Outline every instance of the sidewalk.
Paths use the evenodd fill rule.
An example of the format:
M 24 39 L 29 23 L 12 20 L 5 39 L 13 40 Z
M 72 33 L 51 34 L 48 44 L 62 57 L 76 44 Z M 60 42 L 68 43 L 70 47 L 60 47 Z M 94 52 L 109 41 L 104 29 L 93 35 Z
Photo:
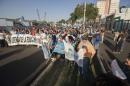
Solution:
M 111 66 L 111 61 L 115 59 L 120 63 L 117 64 L 119 64 L 121 68 L 123 68 L 124 62 L 126 58 L 128 53 L 130 53 L 130 43 L 126 42 L 124 42 L 124 47 L 123 47 L 121 52 L 119 53 L 113 53 L 114 46 L 115 44 L 113 40 L 113 37 L 114 35 L 110 33 L 107 33 L 105 34 L 104 43 L 100 45 L 99 58 L 100 58 L 102 63 L 103 63 L 103 68 L 105 71 L 106 72 L 111 72 L 111 68 L 110 64 Z M 129 75 L 130 75 L 129 73 L 127 77 L 130 77 Z
M 112 52 L 114 51 L 112 51 L 114 48 L 115 44 L 113 40 L 114 36 L 113 34 L 109 32 L 110 33 L 106 33 L 104 43 L 106 45 L 106 49 L 113 54 L 116 58 L 122 62 L 124 62 L 126 58 L 128 53 L 130 53 L 130 42 L 126 42 L 125 40 L 124 44 L 124 48 L 123 46 L 121 53 L 120 51 L 120 54 L 116 54 Z

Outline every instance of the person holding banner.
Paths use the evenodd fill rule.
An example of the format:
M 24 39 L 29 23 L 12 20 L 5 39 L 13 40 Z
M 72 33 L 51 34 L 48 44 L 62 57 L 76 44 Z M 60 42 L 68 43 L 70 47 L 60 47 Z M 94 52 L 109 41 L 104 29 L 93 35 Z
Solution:
M 31 35 L 34 36 L 36 35 L 36 30 L 34 26 L 31 31 Z
M 83 64 L 82 62 L 83 66 L 82 69 L 84 78 L 91 82 L 91 81 L 93 77 L 93 76 L 90 64 L 92 59 L 96 52 L 93 46 L 88 40 L 88 36 L 86 35 L 82 37 L 82 39 L 78 45 L 77 49 L 78 47 L 78 50 L 81 50 L 81 48 L 83 53 L 84 51 L 83 55 L 82 59 L 83 57 Z M 79 57 L 81 58 L 80 55 Z
M 61 58 L 64 59 L 64 56 L 65 52 L 64 51 L 65 47 L 63 42 L 63 38 L 64 37 L 60 36 L 56 45 L 52 53 L 53 59 L 52 57 L 52 61 L 53 61 L 57 60 Z
M 112 74 L 119 78 L 123 80 L 126 80 L 127 78 L 127 77 L 122 70 L 119 65 L 116 59 L 112 60 L 111 64 Z
M 71 35 L 66 35 L 64 42 L 63 40 L 65 47 L 65 57 L 67 62 L 70 63 L 71 66 L 73 66 L 75 62 L 75 52 L 76 54 L 74 47 L 74 37 Z
M 47 43 L 46 42 L 42 42 L 42 47 L 41 45 L 44 56 L 45 59 L 50 59 L 51 55 L 50 57 L 50 53 L 47 47 Z
M 54 34 L 51 35 L 51 39 L 50 52 L 52 53 L 57 43 L 57 40 L 55 32 L 51 32 Z
M 104 41 L 104 38 L 105 30 L 102 29 L 100 33 L 101 37 L 101 43 L 105 42 Z
M 81 53 L 82 53 L 82 51 L 78 53 L 77 52 L 76 48 L 79 42 L 76 38 L 76 41 L 74 37 L 72 36 L 74 35 L 70 35 L 66 33 L 64 35 L 65 40 L 63 40 L 65 47 L 65 62 L 67 67 L 71 69 L 68 71 L 75 71 L 72 73 L 76 73 L 76 70 L 78 73 L 78 68 L 79 68 L 80 71 L 80 69 L 82 66 L 82 61 L 81 59 L 83 58 L 79 58 L 78 54 Z M 78 67 L 79 66 L 81 66 L 81 67 Z M 77 63 L 78 65 L 77 67 Z
M 99 48 L 99 45 L 101 41 L 101 37 L 99 32 L 98 32 L 95 34 L 94 35 L 92 42 L 96 50 L 100 49 Z
M 130 74 L 130 53 L 128 53 L 128 57 L 127 55 L 126 60 L 124 64 L 123 64 L 119 61 L 115 59 L 111 62 L 112 71 L 113 75 L 114 75 L 121 79 L 129 82 L 130 84 L 130 76 L 129 78 Z

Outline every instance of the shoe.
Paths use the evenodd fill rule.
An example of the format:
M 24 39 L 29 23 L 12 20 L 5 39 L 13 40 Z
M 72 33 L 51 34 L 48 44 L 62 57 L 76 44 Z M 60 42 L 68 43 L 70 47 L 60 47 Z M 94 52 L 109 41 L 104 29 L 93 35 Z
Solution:
M 54 62 L 56 61 L 56 58 L 51 58 L 51 61 Z
M 119 52 L 112 52 L 116 54 Z

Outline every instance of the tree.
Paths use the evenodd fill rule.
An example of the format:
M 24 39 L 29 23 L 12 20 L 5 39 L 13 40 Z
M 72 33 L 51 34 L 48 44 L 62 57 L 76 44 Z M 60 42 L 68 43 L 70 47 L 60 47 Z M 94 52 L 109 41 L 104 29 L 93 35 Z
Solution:
M 74 23 L 78 18 L 78 17 L 75 13 L 71 13 L 71 16 L 69 20 L 71 20 L 71 21 L 73 25 Z
M 33 20 L 32 24 L 35 26 L 38 26 L 39 24 L 37 20 Z
M 44 21 L 40 21 L 34 20 L 32 23 L 33 25 L 39 27 L 45 26 L 49 23 L 48 22 L 43 20 Z
M 57 23 L 65 23 L 67 22 L 63 19 L 62 19 Z
M 86 7 L 86 17 L 88 20 L 92 19 L 96 19 L 96 18 L 98 15 L 98 8 L 94 7 L 94 4 L 87 4 Z
M 70 18 L 72 21 L 73 24 L 76 20 L 84 17 L 84 4 L 78 4 L 74 10 L 74 12 L 70 14 L 71 17 Z M 85 16 L 87 20 L 89 20 L 94 19 L 92 20 L 96 19 L 96 18 L 98 14 L 98 8 L 94 7 L 94 4 L 86 4 L 86 16 Z

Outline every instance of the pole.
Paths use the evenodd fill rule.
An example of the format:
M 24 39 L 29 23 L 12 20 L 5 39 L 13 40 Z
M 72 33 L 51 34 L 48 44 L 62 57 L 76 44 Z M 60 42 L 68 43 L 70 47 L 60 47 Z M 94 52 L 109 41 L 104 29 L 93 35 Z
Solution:
M 84 23 L 83 21 L 84 24 L 83 25 L 85 30 L 85 26 L 86 14 L 86 1 L 84 4 Z
M 38 8 L 36 10 L 39 21 L 41 20 L 40 17 L 39 11 Z
M 46 21 L 46 17 L 47 13 L 45 11 L 44 13 L 44 21 Z
M 124 8 L 126 9 L 125 12 L 125 20 L 127 20 L 126 16 L 128 8 Z

